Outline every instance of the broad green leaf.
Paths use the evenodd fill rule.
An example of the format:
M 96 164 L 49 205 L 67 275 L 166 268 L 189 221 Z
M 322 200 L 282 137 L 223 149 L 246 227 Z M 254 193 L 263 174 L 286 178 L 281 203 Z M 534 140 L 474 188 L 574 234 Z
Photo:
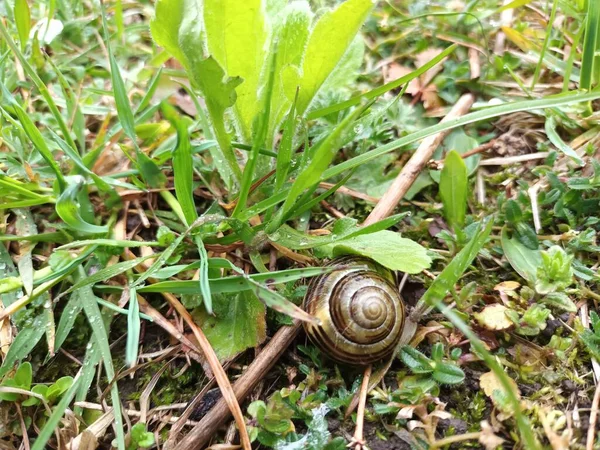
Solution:
M 356 254 L 368 257 L 376 261 L 382 265 L 390 269 L 413 274 L 418 273 L 430 266 L 431 260 L 427 253 L 426 249 L 419 244 L 409 239 L 403 238 L 397 233 L 385 230 L 369 234 L 357 236 L 350 239 L 343 240 L 336 243 L 333 248 L 333 255 L 337 256 L 345 254 Z
M 17 386 L 25 390 L 29 390 L 31 386 L 32 378 L 32 365 L 28 362 L 20 364 L 13 378 Z
M 24 52 L 29 38 L 29 34 L 31 29 L 31 22 L 30 11 L 29 6 L 27 0 L 15 0 L 14 7 L 14 12 L 15 22 L 17 29 L 21 46 L 21 50 Z
M 568 295 L 562 292 L 552 292 L 543 297 L 540 301 L 546 305 L 562 310 L 572 313 L 577 313 L 577 307 L 575 303 L 570 299 Z
M 214 315 L 208 315 L 204 309 L 194 311 L 194 319 L 204 331 L 220 360 L 228 360 L 244 350 L 258 346 L 266 337 L 265 307 L 252 292 L 244 291 L 228 295 L 220 294 L 213 296 Z
M 69 376 L 64 376 L 55 381 L 46 391 L 45 396 L 49 403 L 53 404 L 60 397 L 72 386 L 74 381 L 73 377 Z
M 410 368 L 412 372 L 417 373 L 430 373 L 433 369 L 432 365 L 433 361 L 416 349 L 412 347 L 406 345 L 402 346 L 399 352 L 399 356 L 403 363 Z
M 330 90 L 337 90 L 343 87 L 351 85 L 355 80 L 364 61 L 364 50 L 365 52 L 364 38 L 361 34 L 357 34 L 351 43 L 349 47 L 321 88 L 320 94 Z
M 59 403 L 53 410 L 51 415 L 39 433 L 30 450 L 43 450 L 46 448 L 46 444 L 58 427 L 66 409 L 76 393 L 81 379 L 79 375 L 81 372 L 75 378 L 72 384 Z M 121 423 L 117 422 L 117 426 L 121 425 Z M 115 412 L 115 422 L 117 415 Z
M 203 13 L 208 48 L 211 55 L 225 71 L 229 77 L 240 77 L 244 81 L 237 89 L 238 98 L 235 107 L 241 122 L 242 133 L 247 141 L 250 137 L 252 125 L 254 118 L 260 109 L 259 90 L 262 84 L 261 76 L 266 59 L 267 39 L 269 32 L 265 16 L 264 2 L 260 0 L 204 0 Z
M 293 1 L 281 13 L 282 19 L 273 33 L 278 42 L 276 64 L 276 77 L 271 104 L 272 115 L 271 113 L 267 145 L 273 141 L 278 128 L 287 112 L 289 111 L 295 96 L 299 80 L 300 67 L 309 34 L 309 30 L 313 15 L 308 1 Z M 295 117 L 292 113 L 293 121 Z
M 465 378 L 465 374 L 460 367 L 449 363 L 437 363 L 432 375 L 433 379 L 437 381 L 442 384 L 458 384 L 462 382 Z
M 538 269 L 542 264 L 542 258 L 540 250 L 533 250 L 528 248 L 515 238 L 509 238 L 507 230 L 505 226 L 502 231 L 501 240 L 501 244 L 506 258 L 515 271 L 528 282 L 533 283 L 537 280 L 537 273 Z
M 303 61 L 297 110 L 301 115 L 307 110 L 312 100 L 344 55 L 374 6 L 373 0 L 347 0 L 336 8 L 325 13 L 319 18 L 312 31 L 308 41 Z
M 444 161 L 444 166 L 440 178 L 440 194 L 442 201 L 446 219 L 456 233 L 464 225 L 466 213 L 467 203 L 468 176 L 466 166 L 464 161 L 457 151 L 452 150 L 447 155 Z
M 56 212 L 65 223 L 74 230 L 84 233 L 95 234 L 108 233 L 108 226 L 100 226 L 86 222 L 81 215 L 80 206 L 80 200 L 79 196 L 81 190 L 84 185 L 84 179 L 80 176 L 69 177 L 69 183 L 58 199 L 56 205 Z
M 461 129 L 456 129 L 451 132 L 444 140 L 441 146 L 434 152 L 433 159 L 441 159 L 453 149 L 461 155 L 478 147 L 479 143 L 476 139 L 468 135 Z M 473 175 L 477 169 L 481 158 L 481 154 L 476 154 L 464 159 L 469 176 Z M 435 182 L 440 183 L 441 170 L 430 170 L 429 173 Z

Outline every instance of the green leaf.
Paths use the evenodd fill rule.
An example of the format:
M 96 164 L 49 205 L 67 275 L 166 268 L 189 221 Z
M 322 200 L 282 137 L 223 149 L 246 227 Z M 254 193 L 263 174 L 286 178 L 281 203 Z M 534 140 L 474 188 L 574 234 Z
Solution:
M 46 331 L 47 315 L 42 312 L 30 322 L 26 322 L 24 326 L 19 331 L 11 345 L 0 369 L 0 378 L 4 376 L 7 372 L 11 370 L 16 362 L 26 358 L 37 344 Z
M 370 100 L 378 97 L 389 91 L 404 85 L 428 71 L 454 51 L 458 45 L 453 44 L 422 66 L 408 74 L 390 82 L 366 92 L 343 102 L 312 111 L 306 116 L 310 120 L 325 116 L 340 111 L 344 110 L 359 104 L 365 100 Z
M 480 226 L 475 235 L 463 249 L 449 262 L 441 273 L 437 277 L 418 302 L 414 310 L 418 310 L 441 303 L 448 293 L 454 290 L 454 286 L 475 258 L 487 239 L 492 229 L 493 224 L 493 220 L 488 220 L 484 229 L 480 231 Z
M 303 60 L 297 109 L 299 114 L 303 114 L 308 108 L 312 100 L 344 55 L 374 6 L 373 0 L 347 0 L 336 8 L 326 12 L 319 18 L 312 31 L 308 41 Z
M 286 6 L 282 13 L 282 19 L 274 31 L 278 44 L 278 49 L 275 72 L 277 76 L 275 80 L 271 104 L 271 115 L 268 135 L 267 146 L 273 141 L 278 128 L 286 114 L 289 110 L 296 95 L 299 79 L 301 64 L 309 34 L 309 30 L 313 15 L 308 1 L 294 1 Z M 288 118 L 295 126 L 295 117 L 294 108 Z
M 145 257 L 136 258 L 132 260 L 124 261 L 115 264 L 101 269 L 93 274 L 88 276 L 82 277 L 71 287 L 66 291 L 60 294 L 61 297 L 71 292 L 76 291 L 81 288 L 105 281 L 132 269 L 146 260 L 154 256 L 153 254 Z
M 60 378 L 46 390 L 45 397 L 50 404 L 52 404 L 59 398 L 72 386 L 74 381 L 73 377 L 69 376 L 65 376 Z
M 129 367 L 133 367 L 137 364 L 138 356 L 138 352 L 140 341 L 140 332 L 141 324 L 139 306 L 135 287 L 131 287 L 129 290 L 129 305 L 127 317 L 127 334 L 125 358 L 125 362 Z
M 41 395 L 45 398 L 49 387 L 46 385 L 40 384 L 32 387 L 31 392 Z M 22 406 L 33 406 L 41 403 L 41 402 L 38 398 L 31 396 L 22 402 Z
M 28 40 L 31 27 L 31 22 L 30 11 L 29 6 L 27 0 L 15 0 L 14 7 L 14 12 L 15 22 L 17 29 L 21 46 L 21 49 L 24 53 Z
M 577 307 L 575 303 L 565 293 L 559 292 L 555 292 L 545 295 L 540 301 L 546 305 L 568 312 L 573 313 L 577 312 Z
M 94 340 L 97 344 L 104 364 L 105 373 L 108 380 L 112 382 L 115 377 L 115 373 L 109 343 L 107 330 L 104 323 L 103 318 L 90 286 L 86 286 L 81 289 L 80 298 L 86 315 L 94 336 Z M 117 446 L 119 450 L 125 450 L 124 435 L 124 429 L 118 385 L 115 381 L 111 387 L 111 396 L 115 423 Z M 68 394 L 64 396 L 60 403 L 61 404 L 67 399 L 75 395 L 77 381 L 71 387 Z M 85 279 L 86 275 L 82 267 L 79 267 L 79 279 Z
M 65 223 L 74 230 L 84 233 L 93 234 L 107 233 L 109 229 L 108 226 L 100 226 L 86 222 L 81 215 L 80 206 L 80 197 L 81 190 L 85 183 L 83 177 L 79 176 L 73 176 L 69 178 L 69 183 L 58 199 L 56 205 L 56 212 Z
M 336 153 L 345 141 L 344 136 L 355 120 L 359 116 L 364 112 L 368 105 L 366 105 L 358 108 L 346 117 L 322 142 L 318 144 L 316 149 L 311 149 L 313 155 L 311 160 L 307 167 L 304 167 L 294 182 L 286 199 L 278 214 L 277 219 L 272 222 L 268 229 L 271 232 L 276 229 L 285 215 L 294 205 L 298 197 L 307 189 L 318 183 L 323 173 L 334 159 Z
M 104 3 L 101 2 L 102 14 L 102 21 L 106 48 L 108 52 L 112 84 L 113 92 L 117 110 L 118 117 L 123 130 L 132 142 L 136 153 L 136 159 L 133 161 L 143 178 L 150 187 L 157 188 L 162 186 L 166 180 L 165 176 L 154 162 L 143 152 L 139 148 L 137 144 L 137 139 L 133 112 L 127 95 L 127 91 L 117 62 L 112 51 L 106 18 Z
M 29 390 L 31 386 L 32 378 L 32 367 L 29 362 L 21 363 L 15 374 L 13 379 L 17 386 L 25 390 Z
M 19 123 L 37 151 L 39 152 L 56 176 L 58 187 L 61 192 L 65 189 L 66 183 L 63 175 L 52 153 L 46 143 L 45 139 L 30 117 L 7 89 L 4 83 L 0 82 L 0 86 L 3 97 L 11 106 L 18 119 Z M 7 113 L 2 109 L 5 115 L 9 117 Z
M 445 384 L 458 384 L 462 382 L 465 378 L 465 374 L 461 368 L 453 364 L 447 363 L 437 363 L 432 375 L 433 378 L 440 383 Z
M 446 219 L 456 233 L 463 227 L 465 220 L 467 204 L 467 199 L 468 179 L 467 168 L 464 161 L 458 152 L 452 150 L 447 155 L 444 161 L 444 165 L 440 179 L 440 191 Z
M 241 179 L 241 171 L 237 162 L 225 124 L 225 110 L 235 104 L 237 96 L 235 89 L 243 80 L 239 78 L 227 78 L 224 70 L 213 57 L 204 58 L 202 41 L 203 37 L 201 4 L 194 0 L 159 0 L 156 4 L 155 16 L 150 23 L 150 27 L 154 40 L 172 55 L 180 61 L 185 68 L 193 85 L 201 91 L 205 99 L 217 142 L 230 170 L 238 181 Z M 223 170 L 217 158 L 215 162 L 222 176 L 227 182 L 229 178 Z
M 545 128 L 546 134 L 548 138 L 557 149 L 563 153 L 568 156 L 574 161 L 581 166 L 585 166 L 585 163 L 573 149 L 567 144 L 563 140 L 560 136 L 557 131 L 557 124 L 556 117 L 553 113 L 548 113 L 547 118 L 545 124 Z
M 416 349 L 412 347 L 405 345 L 407 346 L 402 346 L 399 352 L 399 356 L 403 363 L 411 369 L 415 373 L 430 373 L 433 369 L 432 365 L 433 361 Z
M 525 246 L 515 238 L 509 238 L 507 230 L 505 226 L 502 231 L 501 240 L 501 244 L 505 255 L 508 261 L 516 272 L 528 282 L 533 283 L 537 280 L 537 270 L 542 264 L 541 252 L 538 250 L 531 250 Z
M 313 267 L 301 269 L 291 269 L 277 272 L 261 273 L 242 276 L 229 276 L 210 280 L 211 290 L 212 294 L 221 293 L 233 293 L 252 289 L 252 285 L 248 282 L 248 278 L 259 283 L 266 283 L 266 285 L 279 284 L 291 282 L 304 278 L 313 277 L 328 272 L 332 268 Z M 169 292 L 175 294 L 199 294 L 200 292 L 197 281 L 189 281 L 167 281 L 156 283 L 138 288 L 138 292 Z
M 581 64 L 581 80 L 580 85 L 582 89 L 590 90 L 594 84 L 600 82 L 599 76 L 600 74 L 600 57 L 597 52 L 600 48 L 600 3 L 592 0 L 587 0 L 587 13 L 585 19 L 585 35 L 583 45 L 583 52 Z
M 177 142 L 172 154 L 172 161 L 176 196 L 186 220 L 186 226 L 190 225 L 198 218 L 193 195 L 193 160 L 188 129 L 187 125 L 176 113 L 173 107 L 165 103 L 163 103 L 163 114 L 177 130 Z
M 79 295 L 76 290 L 70 297 L 61 314 L 58 326 L 55 335 L 55 339 L 54 352 L 58 352 L 71 331 L 78 316 L 81 311 L 82 305 L 78 297 Z
M 419 244 L 409 239 L 402 238 L 398 233 L 384 230 L 369 234 L 358 236 L 340 241 L 334 244 L 333 251 L 333 255 L 337 256 L 345 254 L 356 254 L 368 257 L 376 261 L 380 264 L 390 269 L 413 274 L 418 273 L 430 266 L 431 260 L 427 253 L 426 249 Z
M 240 77 L 244 81 L 237 89 L 237 101 L 235 107 L 241 122 L 242 133 L 247 141 L 250 137 L 253 121 L 261 107 L 259 100 L 259 89 L 262 85 L 261 76 L 266 59 L 267 39 L 269 32 L 265 17 L 264 1 L 258 0 L 246 0 L 242 2 L 238 0 L 204 0 L 203 10 L 207 44 L 211 55 L 225 71 L 229 77 Z
M 43 450 L 46 448 L 46 444 L 58 427 L 66 409 L 76 393 L 79 384 L 81 379 L 78 375 L 71 386 L 58 404 L 53 410 L 51 415 L 39 433 L 30 450 Z M 121 425 L 116 419 L 117 415 L 115 412 L 115 421 L 117 422 L 117 426 Z M 124 450 L 124 445 L 123 448 L 119 450 Z
M 132 427 L 130 432 L 131 436 L 131 440 L 135 443 L 135 447 L 148 448 L 154 445 L 155 441 L 154 434 L 147 431 L 145 423 L 139 422 Z
M 482 110 L 467 114 L 456 120 L 442 122 L 402 137 L 382 146 L 352 158 L 326 170 L 323 174 L 322 180 L 331 178 L 390 152 L 442 131 L 453 129 L 458 127 L 496 117 L 521 111 L 549 108 L 595 100 L 600 97 L 600 90 L 583 94 L 573 92 L 546 97 L 541 99 L 520 101 L 489 107 Z
M 266 337 L 265 307 L 252 292 L 244 291 L 227 295 L 221 294 L 213 295 L 213 301 L 214 315 L 208 315 L 204 309 L 199 309 L 194 312 L 194 319 L 204 331 L 220 360 L 228 360 L 244 350 L 258 346 Z
M 331 234 L 322 236 L 316 236 L 303 233 L 287 225 L 283 225 L 275 232 L 268 236 L 271 240 L 288 248 L 293 250 L 297 250 L 314 248 L 336 243 L 343 240 L 362 235 L 366 235 L 390 228 L 395 225 L 408 215 L 408 213 L 401 213 L 386 218 L 371 225 L 360 227 L 355 219 L 345 218 L 337 220 L 331 230 Z

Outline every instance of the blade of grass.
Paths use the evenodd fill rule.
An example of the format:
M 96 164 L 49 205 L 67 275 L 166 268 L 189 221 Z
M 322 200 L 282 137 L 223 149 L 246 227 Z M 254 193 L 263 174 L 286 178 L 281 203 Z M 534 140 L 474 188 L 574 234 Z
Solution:
M 29 325 L 21 327 L 13 342 L 12 342 L 0 369 L 0 378 L 4 377 L 13 367 L 15 363 L 27 357 L 40 340 L 44 334 L 46 329 L 47 316 L 42 312 L 35 317 Z
M 39 433 L 34 443 L 31 448 L 31 450 L 44 450 L 48 441 L 58 426 L 68 406 L 74 397 L 79 387 L 81 380 L 81 374 L 83 369 L 81 369 L 75 377 L 72 384 L 64 394 L 59 402 L 53 409 L 52 413 Z
M 266 284 L 265 285 L 286 283 L 299 280 L 299 279 L 317 276 L 328 271 L 330 269 L 318 267 L 298 269 L 292 269 L 276 272 L 254 274 L 243 276 L 230 276 L 210 280 L 212 294 L 219 293 L 234 292 L 251 289 L 251 287 L 248 283 L 247 276 L 254 282 Z M 200 294 L 198 283 L 193 280 L 178 281 L 165 281 L 138 288 L 138 293 L 145 293 L 152 292 L 157 293 L 166 292 L 176 294 Z
M 457 45 L 453 44 L 444 50 L 438 55 L 422 66 L 408 74 L 365 93 L 354 97 L 346 101 L 310 112 L 307 117 L 310 120 L 325 116 L 357 105 L 366 100 L 370 100 L 378 97 L 389 91 L 397 88 L 402 85 L 406 84 L 423 74 L 436 65 L 456 50 Z
M 247 162 L 243 172 L 242 180 L 239 194 L 236 206 L 232 214 L 233 217 L 237 217 L 242 210 L 246 208 L 246 204 L 252 183 L 260 149 L 264 144 L 267 134 L 269 122 L 272 95 L 275 76 L 275 71 L 277 52 L 276 44 L 273 49 L 269 64 L 269 74 L 265 88 L 265 92 L 263 100 L 263 110 L 255 121 L 253 132 L 254 136 L 252 145 L 252 149 L 249 154 Z
M 103 317 L 93 294 L 91 287 L 87 286 L 81 289 L 81 299 L 83 307 L 100 352 L 103 362 L 107 379 L 109 383 L 115 378 L 114 368 L 109 343 L 107 330 L 104 323 Z M 114 417 L 114 427 L 116 435 L 117 446 L 119 450 L 125 450 L 124 430 L 120 399 L 117 383 L 112 383 L 111 390 L 111 395 Z M 79 278 L 85 278 L 86 274 L 81 266 L 79 269 Z
M 600 2 L 591 0 L 587 1 L 587 13 L 585 23 L 585 35 L 583 45 L 583 52 L 581 64 L 580 87 L 590 91 L 595 80 L 595 75 L 600 71 L 600 67 L 596 67 L 596 65 L 600 66 L 600 57 L 595 54 L 600 48 Z
M 275 217 L 267 227 L 267 233 L 272 233 L 283 223 L 283 219 L 295 204 L 299 196 L 307 189 L 317 184 L 320 180 L 321 176 L 330 164 L 344 141 L 344 135 L 357 118 L 371 105 L 369 103 L 358 108 L 346 117 L 321 143 L 317 144 L 317 148 L 313 152 L 312 158 L 306 167 L 303 167 L 293 184 L 284 203 L 278 212 Z
M 118 65 L 111 47 L 104 4 L 101 0 L 102 20 L 106 48 L 108 53 L 112 83 L 117 113 L 124 132 L 131 141 L 135 151 L 136 159 L 134 162 L 143 178 L 151 187 L 156 188 L 164 184 L 166 178 L 151 158 L 141 151 L 137 143 L 134 116 L 127 94 L 126 88 Z
M 43 136 L 29 116 L 8 90 L 4 83 L 0 82 L 0 88 L 4 97 L 10 105 L 21 124 L 11 121 L 14 125 L 22 129 L 30 140 L 35 148 L 45 160 L 56 176 L 58 185 L 61 193 L 65 189 L 67 184 L 57 163 L 52 153 L 48 147 Z M 10 116 L 3 107 L 1 110 L 5 117 L 10 118 Z
M 60 129 L 63 134 L 63 137 L 74 150 L 78 149 L 70 134 L 69 130 L 48 89 L 37 73 L 36 69 L 33 68 L 26 57 L 20 50 L 12 38 L 2 21 L 0 21 L 0 34 L 9 47 L 19 60 L 25 72 L 32 80 L 44 99 L 54 118 L 57 122 Z
M 139 304 L 137 298 L 136 288 L 134 287 L 129 289 L 129 305 L 127 317 L 127 331 L 126 350 L 125 363 L 130 367 L 137 365 L 138 354 L 141 323 L 140 317 Z
M 538 81 L 541 69 L 548 47 L 551 37 L 555 19 L 558 5 L 558 0 L 554 0 L 547 26 L 545 32 L 545 37 L 540 54 L 540 57 L 537 65 L 536 66 L 532 80 L 531 89 L 535 89 L 534 88 Z
M 439 123 L 393 141 L 380 147 L 350 159 L 326 170 L 323 174 L 323 180 L 339 175 L 345 171 L 359 166 L 380 156 L 437 133 L 469 124 L 520 111 L 539 110 L 591 101 L 600 98 L 600 91 L 594 91 L 589 93 L 574 93 L 560 94 L 540 99 L 521 101 L 490 107 L 483 110 L 467 114 L 455 120 Z

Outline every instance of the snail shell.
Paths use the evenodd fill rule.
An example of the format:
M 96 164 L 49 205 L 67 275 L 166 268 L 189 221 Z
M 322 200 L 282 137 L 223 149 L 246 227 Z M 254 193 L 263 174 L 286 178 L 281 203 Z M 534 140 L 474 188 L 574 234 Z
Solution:
M 396 286 L 393 273 L 369 258 L 351 256 L 334 259 L 329 265 L 340 266 L 339 269 L 314 278 L 309 285 L 304 301 L 304 309 L 320 320 L 320 326 L 304 322 L 304 328 L 311 341 L 335 361 L 353 365 L 367 365 L 392 354 L 401 337 L 405 318 L 404 304 Z

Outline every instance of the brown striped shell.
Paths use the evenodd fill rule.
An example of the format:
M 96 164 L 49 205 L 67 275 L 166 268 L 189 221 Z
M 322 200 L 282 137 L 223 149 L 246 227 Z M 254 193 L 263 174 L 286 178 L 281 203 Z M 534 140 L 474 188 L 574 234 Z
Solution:
M 370 259 L 359 257 L 344 257 L 333 260 L 330 264 L 341 268 L 315 278 L 310 282 L 304 301 L 304 309 L 321 321 L 320 325 L 304 323 L 305 330 L 312 342 L 335 361 L 353 365 L 367 365 L 390 355 L 397 346 L 401 336 L 405 319 L 404 304 L 396 286 L 393 273 Z

